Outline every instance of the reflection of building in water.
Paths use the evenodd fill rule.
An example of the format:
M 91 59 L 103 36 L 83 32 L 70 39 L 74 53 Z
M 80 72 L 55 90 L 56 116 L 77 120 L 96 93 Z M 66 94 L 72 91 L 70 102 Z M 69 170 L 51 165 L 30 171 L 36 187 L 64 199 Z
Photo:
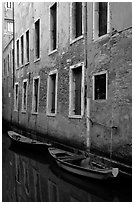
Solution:
M 6 189 L 6 201 L 18 201 L 35 202 L 33 201 L 40 202 L 81 202 L 91 202 L 114 201 L 112 200 L 120 201 L 123 197 L 123 193 L 119 194 L 116 190 L 116 194 L 114 189 L 108 188 L 102 184 L 99 184 L 93 181 L 87 180 L 68 173 L 57 167 L 57 165 L 52 164 L 50 165 L 49 160 L 45 159 L 45 161 L 40 160 L 41 155 L 35 158 L 34 152 L 32 158 L 14 153 L 10 151 L 10 155 L 6 162 L 7 167 L 4 172 L 5 176 L 5 188 L 2 190 Z
M 33 173 L 34 183 L 34 189 L 35 195 L 34 193 L 35 197 L 35 201 L 39 201 L 38 202 L 42 201 L 41 196 L 41 192 L 40 179 L 40 174 L 37 170 L 33 169 Z
M 59 200 L 59 193 L 57 184 L 50 180 L 48 180 L 48 185 L 49 199 L 50 202 L 58 202 Z

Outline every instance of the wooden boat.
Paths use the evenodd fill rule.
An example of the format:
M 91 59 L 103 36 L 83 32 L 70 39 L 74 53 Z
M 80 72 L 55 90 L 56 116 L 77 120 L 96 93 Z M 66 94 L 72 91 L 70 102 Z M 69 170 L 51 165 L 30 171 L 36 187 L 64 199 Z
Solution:
M 51 147 L 47 149 L 51 155 L 56 161 L 59 166 L 64 169 L 75 174 L 77 174 L 86 177 L 103 180 L 104 179 L 106 179 L 110 177 L 116 177 L 118 174 L 118 168 L 105 168 L 92 161 L 90 161 L 90 158 L 85 156 L 81 154 L 81 155 L 69 152 L 59 149 Z
M 35 148 L 36 146 L 38 149 L 41 148 L 50 147 L 51 145 L 51 144 L 46 142 L 42 142 L 29 138 L 26 137 L 13 131 L 8 131 L 8 135 L 13 142 L 14 143 L 21 145 L 22 145 Z

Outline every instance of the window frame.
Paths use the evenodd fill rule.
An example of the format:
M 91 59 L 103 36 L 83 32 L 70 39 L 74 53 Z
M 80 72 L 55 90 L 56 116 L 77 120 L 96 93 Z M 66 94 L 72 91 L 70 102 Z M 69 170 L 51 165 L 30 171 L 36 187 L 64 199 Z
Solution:
M 12 2 L 6 2 L 6 8 L 8 9 L 12 9 Z M 7 5 L 10 3 L 10 6 Z
M 33 85 L 32 98 L 32 114 L 38 114 L 39 108 L 39 100 L 40 92 L 39 94 L 40 88 L 40 76 L 37 76 L 33 77 Z M 37 78 L 39 80 L 38 83 L 38 96 L 37 107 L 37 111 L 36 113 L 35 108 L 34 95 L 35 91 L 34 87 L 34 83 L 36 82 L 34 82 Z
M 21 61 L 20 59 L 21 63 L 21 67 L 23 67 L 25 63 L 24 62 L 24 53 L 25 55 L 24 48 L 25 50 L 24 45 L 24 35 L 23 33 L 20 37 L 20 49 L 21 53 L 20 51 L 21 57 Z M 23 51 L 22 48 L 22 38 L 23 40 Z M 23 58 L 22 57 L 22 52 L 23 54 Z M 23 60 L 23 64 L 22 62 L 22 58 Z
M 50 55 L 56 52 L 57 52 L 58 48 L 58 2 L 55 2 L 50 5 L 49 6 L 49 51 L 48 55 Z M 56 18 L 57 25 L 56 26 L 56 48 L 54 49 L 53 50 L 51 44 L 52 44 L 51 40 L 52 42 L 51 35 L 51 9 L 54 5 L 55 3 L 57 5 L 56 9 L 57 13 Z
M 97 5 L 94 5 L 100 2 L 93 2 L 92 6 L 93 12 L 93 41 L 101 40 L 102 39 L 108 36 L 110 32 L 110 2 L 107 2 L 107 33 L 101 36 L 97 36 L 95 29 L 96 25 L 95 17 L 96 19 L 95 14 L 96 16 L 95 7 Z
M 36 62 L 40 60 L 41 58 L 41 18 L 40 17 L 38 18 L 34 21 L 34 62 Z M 35 35 L 36 37 L 35 31 L 36 33 L 35 25 L 37 22 L 38 20 L 39 22 L 39 57 L 36 56 L 36 38 Z
M 108 98 L 108 72 L 106 71 L 103 71 L 93 74 L 92 78 L 93 84 L 93 101 L 101 102 L 102 101 L 106 101 Z M 95 99 L 95 76 L 101 75 L 105 74 L 106 74 L 106 99 Z
M 25 57 L 26 61 L 25 59 L 25 65 L 29 64 L 30 62 L 30 29 L 27 29 L 25 32 Z M 29 45 L 28 49 L 27 48 L 27 33 L 29 33 L 28 39 L 29 41 Z M 27 50 L 28 50 L 28 57 L 27 56 Z
M 58 70 L 56 69 L 51 71 L 50 71 L 48 75 L 47 84 L 47 108 L 46 112 L 47 116 L 56 116 L 57 112 L 57 100 L 58 86 Z M 50 111 L 51 107 L 50 106 L 50 96 L 51 98 L 50 93 L 50 82 L 51 84 L 50 79 L 51 81 L 50 77 L 53 75 L 56 74 L 56 77 L 55 84 L 56 82 L 55 87 L 55 113 L 53 113 Z
M 18 113 L 18 109 L 19 99 L 19 82 L 15 82 L 14 87 L 14 111 L 17 111 Z M 18 98 L 16 102 L 16 99 L 16 86 L 18 86 Z
M 70 2 L 70 44 L 72 44 L 81 39 L 84 38 L 84 3 L 86 2 L 82 2 L 82 35 L 78 36 L 77 38 L 73 38 L 73 34 L 74 36 L 73 31 L 73 18 L 72 20 L 73 16 L 73 3 L 77 3 L 75 2 Z
M 28 96 L 27 98 L 28 90 L 28 79 L 24 79 L 23 81 L 22 90 L 22 111 L 24 114 L 27 110 L 27 100 Z M 26 83 L 26 109 L 24 109 L 24 83 Z
M 70 66 L 69 75 L 69 118 L 82 118 L 84 114 L 84 95 L 85 89 L 84 84 L 85 68 L 84 62 L 79 62 L 81 63 L 78 63 L 74 65 Z M 82 69 L 81 84 L 81 113 L 82 114 L 78 115 L 73 114 L 73 103 L 72 105 L 73 101 L 72 91 L 73 89 L 73 69 L 78 69 L 76 68 L 81 67 Z
M 20 39 L 18 39 L 20 38 L 16 39 L 16 66 L 17 64 L 16 69 L 19 69 L 20 65 Z M 18 41 L 18 45 L 17 43 Z

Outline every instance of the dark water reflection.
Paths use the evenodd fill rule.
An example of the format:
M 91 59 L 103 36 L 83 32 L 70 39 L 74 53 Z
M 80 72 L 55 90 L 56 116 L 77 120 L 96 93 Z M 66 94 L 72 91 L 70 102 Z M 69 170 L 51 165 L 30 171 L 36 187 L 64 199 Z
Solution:
M 3 201 L 8 202 L 24 201 L 31 202 L 35 201 L 40 202 L 40 201 L 49 202 L 49 201 L 54 202 L 89 202 L 102 202 L 107 201 L 112 202 L 131 201 L 132 193 L 131 182 L 125 183 L 121 182 L 121 183 L 116 182 L 114 183 L 105 183 L 100 181 L 96 181 L 89 179 L 82 178 L 82 179 L 64 171 L 58 167 L 49 155 L 48 151 L 41 152 L 33 151 L 25 149 L 11 145 L 11 141 L 4 132 L 2 141 L 3 143 L 2 147 L 3 151 L 3 158 L 2 165 L 3 163 L 2 177 L 2 197 Z

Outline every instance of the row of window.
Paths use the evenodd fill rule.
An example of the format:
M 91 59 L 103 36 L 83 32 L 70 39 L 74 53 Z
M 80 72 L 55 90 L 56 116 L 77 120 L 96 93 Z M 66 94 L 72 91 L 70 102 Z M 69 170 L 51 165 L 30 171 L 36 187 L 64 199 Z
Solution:
M 84 63 L 79 63 L 76 65 L 74 65 L 70 67 L 69 78 L 69 116 L 74 117 L 81 117 L 84 113 L 84 99 L 85 95 L 84 84 Z M 51 115 L 52 116 L 56 114 L 57 112 L 57 100 L 58 80 L 58 70 L 54 70 L 49 73 L 47 85 L 47 115 Z M 107 73 L 105 70 L 104 72 L 98 73 L 93 76 L 93 100 L 106 100 L 107 98 Z M 38 76 L 33 78 L 33 85 L 32 106 L 32 113 L 34 114 L 38 113 L 39 103 L 40 82 L 40 77 Z M 22 94 L 22 111 L 26 113 L 27 107 L 28 87 L 28 81 L 26 78 L 24 81 L 23 79 Z M 14 96 L 14 110 L 18 110 L 19 89 L 19 82 L 15 83 Z
M 10 51 L 4 59 L 4 66 L 2 67 L 4 67 L 3 71 L 3 75 L 6 76 L 6 75 L 9 76 L 10 70 L 13 65 L 13 49 L 10 50 Z
M 109 32 L 109 3 L 105 2 L 95 2 L 97 3 L 93 3 L 93 12 L 94 10 L 93 19 L 93 38 L 96 39 L 99 37 L 103 36 Z M 70 7 L 71 11 L 71 16 L 70 14 L 71 22 L 71 27 L 70 31 L 71 37 L 70 42 L 72 43 L 77 40 L 83 37 L 84 30 L 83 25 L 84 24 L 83 11 L 84 7 L 82 2 L 73 2 Z M 57 50 L 58 46 L 58 13 L 57 15 L 58 11 L 57 1 L 50 6 L 50 41 L 49 48 L 50 46 L 49 54 L 54 52 Z M 24 51 L 25 49 L 26 58 L 26 63 L 30 62 L 29 61 L 29 45 L 30 47 L 29 40 L 29 30 L 28 30 L 16 41 L 17 57 L 17 67 L 25 65 L 24 64 Z M 40 37 L 41 37 L 40 32 L 40 17 L 34 24 L 34 51 L 35 61 L 39 59 L 40 59 L 40 44 L 41 46 Z

